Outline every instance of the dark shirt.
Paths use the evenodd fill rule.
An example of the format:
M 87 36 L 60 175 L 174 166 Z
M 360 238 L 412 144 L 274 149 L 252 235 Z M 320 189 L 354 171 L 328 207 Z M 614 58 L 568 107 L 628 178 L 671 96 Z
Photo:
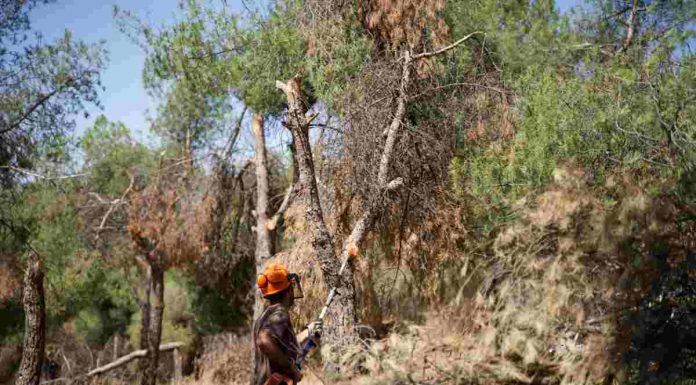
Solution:
M 254 371 L 256 380 L 255 385 L 263 385 L 271 374 L 277 372 L 292 378 L 292 373 L 285 373 L 282 369 L 275 367 L 260 350 L 256 342 L 258 337 L 259 332 L 263 329 L 268 329 L 280 348 L 286 355 L 289 361 L 296 362 L 300 354 L 300 349 L 297 342 L 296 336 L 291 323 L 289 314 L 287 310 L 279 304 L 275 304 L 267 307 L 259 318 L 254 322 L 253 346 L 255 354 L 255 366 Z

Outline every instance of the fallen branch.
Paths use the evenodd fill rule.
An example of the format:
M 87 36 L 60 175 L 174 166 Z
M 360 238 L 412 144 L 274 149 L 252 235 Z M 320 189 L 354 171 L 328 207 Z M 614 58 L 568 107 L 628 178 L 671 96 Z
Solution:
M 147 349 L 143 349 L 134 351 L 106 365 L 97 368 L 87 373 L 88 378 L 89 377 L 101 374 L 119 367 L 124 365 L 135 359 L 145 357 L 147 353 Z M 159 345 L 159 352 L 172 350 L 183 347 L 185 343 L 179 342 L 174 342 L 170 343 Z

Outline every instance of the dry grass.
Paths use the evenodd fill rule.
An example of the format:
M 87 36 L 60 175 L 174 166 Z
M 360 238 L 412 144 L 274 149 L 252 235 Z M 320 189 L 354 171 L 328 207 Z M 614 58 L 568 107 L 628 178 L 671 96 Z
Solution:
M 496 384 L 504 383 L 589 384 L 600 382 L 609 374 L 615 372 L 628 342 L 617 320 L 644 294 L 652 279 L 649 261 L 636 266 L 632 261 L 638 256 L 649 259 L 648 246 L 653 239 L 671 239 L 671 256 L 677 259 L 692 242 L 674 233 L 672 209 L 667 198 L 650 196 L 627 181 L 615 184 L 615 203 L 606 204 L 596 197 L 592 188 L 586 185 L 582 169 L 558 169 L 552 186 L 536 198 L 519 219 L 500 232 L 492 243 L 483 245 L 470 237 L 460 222 L 466 213 L 461 211 L 439 212 L 440 218 L 405 236 L 401 275 L 388 274 L 394 267 L 385 260 L 370 264 L 363 259 L 358 264 L 357 278 L 370 267 L 373 276 L 382 276 L 397 285 L 389 297 L 406 298 L 410 295 L 421 297 L 420 311 L 429 310 L 420 326 L 402 318 L 388 337 L 345 348 L 338 361 L 345 371 L 322 374 L 331 380 L 350 378 L 354 383 L 375 384 L 408 383 L 463 383 Z M 395 318 L 409 305 L 403 302 L 390 310 Z M 384 304 L 388 299 L 377 291 L 376 302 Z M 626 253 L 625 244 L 635 245 L 640 250 Z M 372 287 L 361 285 L 362 294 L 380 284 L 376 281 Z M 422 258 L 424 250 L 431 252 L 426 259 Z M 626 285 L 632 280 L 642 285 Z
M 525 205 L 519 218 L 499 231 L 493 240 L 476 239 L 466 227 L 466 207 L 446 204 L 433 214 L 434 219 L 409 228 L 399 235 L 389 234 L 384 241 L 371 237 L 368 248 L 354 262 L 362 316 L 375 330 L 380 324 L 393 323 L 389 334 L 375 333 L 357 344 L 343 346 L 340 354 L 323 348 L 323 361 L 314 357 L 303 383 L 402 384 L 596 384 L 617 371 L 630 341 L 618 320 L 643 296 L 653 278 L 648 245 L 657 240 L 666 240 L 670 257 L 678 259 L 696 242 L 694 232 L 677 233 L 673 225 L 676 210 L 667 197 L 647 194 L 628 179 L 610 181 L 599 194 L 586 184 L 582 169 L 557 169 L 552 186 Z M 304 277 L 305 299 L 298 303 L 296 320 L 299 327 L 316 316 L 326 293 L 320 271 L 314 263 L 301 205 L 296 205 L 288 212 L 286 237 L 295 243 L 277 258 Z M 200 378 L 190 384 L 236 383 L 233 377 L 244 371 L 248 344 L 243 340 L 205 357 Z M 321 366 L 328 361 L 337 365 Z M 382 242 L 392 247 L 381 247 Z
M 249 384 L 251 375 L 250 350 L 251 345 L 248 336 L 244 336 L 240 337 L 231 335 L 224 335 L 214 341 L 211 338 L 206 345 L 205 351 L 197 360 L 197 370 L 195 375 L 186 379 L 183 383 L 185 385 L 208 385 Z

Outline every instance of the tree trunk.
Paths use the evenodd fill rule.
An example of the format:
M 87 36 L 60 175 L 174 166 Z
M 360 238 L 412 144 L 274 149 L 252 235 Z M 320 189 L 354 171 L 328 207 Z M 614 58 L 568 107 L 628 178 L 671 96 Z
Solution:
M 148 350 L 148 337 L 150 333 L 151 286 L 152 276 L 150 267 L 147 264 L 144 269 L 145 271 L 145 279 L 143 285 L 143 293 L 142 298 L 135 293 L 137 302 L 141 313 L 140 338 L 139 345 L 140 349 Z M 144 376 L 147 370 L 148 366 L 147 360 L 140 360 L 139 365 L 139 372 Z
M 173 384 L 177 384 L 181 382 L 183 378 L 182 371 L 182 358 L 179 349 L 174 349 L 173 352 L 174 371 L 171 383 Z
M 114 337 L 113 345 L 113 349 L 112 360 L 116 360 L 118 358 L 119 354 L 119 349 L 120 341 L 119 334 L 115 334 Z
M 263 298 L 258 294 L 258 290 L 256 284 L 256 277 L 262 273 L 264 263 L 272 254 L 272 245 L 270 233 L 266 225 L 268 218 L 268 199 L 269 191 L 268 180 L 267 157 L 265 142 L 264 117 L 259 113 L 254 113 L 252 120 L 252 130 L 254 138 L 255 155 L 256 191 L 256 203 L 255 212 L 256 222 L 255 229 L 256 233 L 255 256 L 255 273 L 252 278 L 251 293 L 253 299 L 253 316 L 252 320 L 256 320 L 260 316 L 263 309 Z M 252 361 L 252 368 L 256 368 L 256 361 L 255 350 L 251 349 Z M 253 374 L 251 380 L 253 385 L 256 380 Z M 253 330 L 253 321 L 251 327 Z
M 145 360 L 147 363 L 141 383 L 143 385 L 156 385 L 159 354 L 159 346 L 161 341 L 162 325 L 162 318 L 164 306 L 164 271 L 160 266 L 152 265 L 151 270 L 151 293 L 150 326 L 147 340 L 149 345 L 147 347 L 148 351 Z
M 253 282 L 252 289 L 254 293 L 254 320 L 260 315 L 263 305 L 263 300 L 257 293 L 255 282 L 256 276 L 262 272 L 264 262 L 270 258 L 273 254 L 273 246 L 270 232 L 267 226 L 268 219 L 269 191 L 269 187 L 267 163 L 267 156 L 265 142 L 264 119 L 260 113 L 254 113 L 252 121 L 252 129 L 254 137 L 255 151 L 256 191 L 256 210 L 255 208 L 256 222 L 255 230 L 256 232 L 255 259 L 256 273 L 253 278 Z
M 285 91 L 288 101 L 288 112 L 287 125 L 293 136 L 299 172 L 299 182 L 302 190 L 308 194 L 309 202 L 306 213 L 306 218 L 312 234 L 312 245 L 318 262 L 322 271 L 327 287 L 341 287 L 334 306 L 330 310 L 328 314 L 332 322 L 327 325 L 324 343 L 333 344 L 355 335 L 354 327 L 356 319 L 355 304 L 355 290 L 352 269 L 347 266 L 339 286 L 339 262 L 334 251 L 333 239 L 324 221 L 316 179 L 312 152 L 309 137 L 309 119 L 305 116 L 307 109 L 301 97 L 302 93 L 299 78 L 290 79 L 286 84 L 279 83 L 278 87 Z
M 45 336 L 45 309 L 44 290 L 43 283 L 44 275 L 40 258 L 35 252 L 31 251 L 28 256 L 27 267 L 24 280 L 23 304 L 25 315 L 25 334 L 23 344 L 22 358 L 16 382 L 17 385 L 37 385 L 40 383 L 41 371 L 41 367 L 44 356 Z

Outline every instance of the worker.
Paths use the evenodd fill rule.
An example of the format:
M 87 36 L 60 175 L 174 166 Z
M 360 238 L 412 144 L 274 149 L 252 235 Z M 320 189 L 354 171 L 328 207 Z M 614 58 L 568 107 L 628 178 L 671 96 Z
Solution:
M 292 385 L 299 382 L 302 376 L 297 364 L 301 354 L 301 347 L 308 338 L 312 338 L 316 344 L 321 337 L 322 329 L 322 321 L 317 321 L 309 324 L 307 328 L 297 336 L 293 329 L 289 313 L 296 299 L 303 298 L 303 294 L 299 274 L 289 273 L 286 267 L 278 263 L 271 263 L 265 268 L 264 272 L 257 277 L 257 285 L 263 296 L 268 302 L 263 312 L 254 323 L 252 339 L 255 357 L 254 380 L 254 385 Z

